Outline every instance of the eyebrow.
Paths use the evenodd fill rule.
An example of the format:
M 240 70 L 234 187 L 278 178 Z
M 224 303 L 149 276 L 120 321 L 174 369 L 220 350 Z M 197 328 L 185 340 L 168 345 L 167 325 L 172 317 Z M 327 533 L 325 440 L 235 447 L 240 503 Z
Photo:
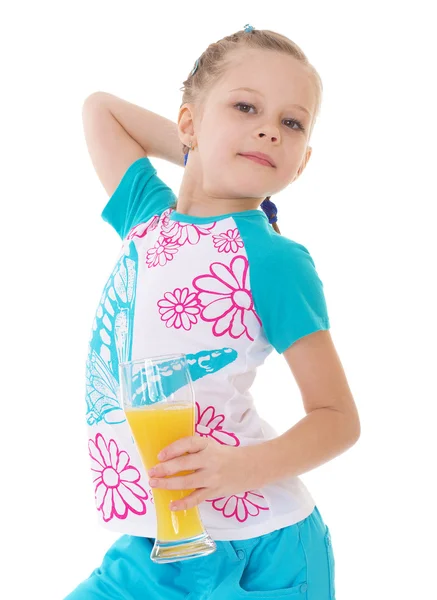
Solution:
M 256 93 L 262 95 L 264 95 L 262 93 L 254 89 L 247 87 L 241 87 L 239 88 L 235 88 L 231 90 L 229 90 L 229 93 L 234 91 L 243 90 Z M 305 112 L 311 117 L 311 113 L 304 107 L 301 105 L 292 103 L 292 106 L 294 106 L 300 109 Z

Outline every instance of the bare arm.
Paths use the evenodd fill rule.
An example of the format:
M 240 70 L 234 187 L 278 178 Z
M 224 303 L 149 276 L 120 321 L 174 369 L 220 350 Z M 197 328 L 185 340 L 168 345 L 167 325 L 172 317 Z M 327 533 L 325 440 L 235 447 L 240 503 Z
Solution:
M 357 442 L 358 436 L 355 425 L 344 413 L 328 408 L 320 408 L 308 414 L 291 428 L 281 435 L 265 442 L 239 448 L 242 460 L 242 471 L 246 473 L 253 488 L 259 487 L 291 477 L 295 477 L 312 470 L 333 459 L 347 450 Z
M 166 160 L 180 166 L 184 167 L 184 157 L 176 123 L 158 114 L 106 92 L 97 92 L 90 97 L 97 96 L 109 110 L 123 128 L 144 150 L 147 156 L 155 157 Z
M 113 193 L 127 169 L 133 162 L 142 157 L 154 156 L 184 167 L 183 146 L 178 136 L 177 124 L 157 114 L 105 92 L 97 92 L 87 97 L 83 104 L 82 115 L 85 137 L 89 153 L 96 172 L 101 182 L 110 197 Z
M 329 331 L 322 330 L 303 337 L 288 348 L 284 354 L 301 392 L 306 416 L 281 436 L 255 446 L 243 447 L 243 451 L 247 454 L 247 465 L 252 465 L 252 477 L 259 486 L 288 477 L 299 476 L 331 460 L 354 445 L 360 437 L 361 429 L 359 414 L 342 365 Z

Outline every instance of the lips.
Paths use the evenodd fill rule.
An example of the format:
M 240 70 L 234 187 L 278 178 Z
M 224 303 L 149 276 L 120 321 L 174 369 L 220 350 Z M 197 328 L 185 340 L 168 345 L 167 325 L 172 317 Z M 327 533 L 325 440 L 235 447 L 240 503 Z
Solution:
M 249 159 L 250 159 L 259 164 L 263 164 L 267 166 L 274 167 L 275 167 L 274 161 L 267 155 L 263 153 L 258 152 L 255 152 L 251 153 L 241 153 L 240 155 Z

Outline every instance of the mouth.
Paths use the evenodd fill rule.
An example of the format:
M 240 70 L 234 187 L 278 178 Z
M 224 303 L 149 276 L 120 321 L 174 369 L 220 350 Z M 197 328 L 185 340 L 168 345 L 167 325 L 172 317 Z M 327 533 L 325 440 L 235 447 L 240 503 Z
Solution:
M 259 164 L 273 168 L 275 168 L 275 165 L 268 159 L 264 157 L 257 155 L 253 155 L 249 153 L 244 153 L 246 154 L 238 154 L 241 156 Z

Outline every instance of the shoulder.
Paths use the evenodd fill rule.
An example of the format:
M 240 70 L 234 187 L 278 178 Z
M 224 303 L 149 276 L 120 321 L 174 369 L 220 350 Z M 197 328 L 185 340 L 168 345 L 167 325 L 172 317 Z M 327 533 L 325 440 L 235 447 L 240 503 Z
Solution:
M 159 191 L 168 192 L 168 194 L 174 196 L 174 194 L 170 187 L 162 180 L 158 174 L 157 170 L 148 157 L 141 157 L 133 162 L 126 170 L 119 183 L 110 200 L 115 196 L 122 195 L 126 196 L 142 194 L 150 194 Z
M 272 270 L 276 272 L 278 269 L 289 273 L 297 270 L 304 271 L 315 269 L 315 262 L 308 248 L 299 242 L 285 236 L 278 234 L 273 231 L 267 243 L 263 244 L 263 251 L 259 256 L 262 268 Z
M 312 302 L 319 303 L 323 301 L 323 282 L 316 268 L 315 262 L 307 246 L 295 240 L 279 234 L 273 231 L 268 234 L 268 240 L 259 237 L 256 253 L 248 253 L 251 285 L 255 298 L 259 303 L 262 299 L 269 304 L 293 298 L 297 301 Z
M 133 188 L 144 189 L 150 192 L 157 188 L 167 190 L 174 195 L 171 189 L 159 176 L 157 170 L 148 157 L 141 157 L 133 162 L 127 169 L 122 178 L 119 185 L 122 191 L 126 189 L 130 192 Z
M 113 194 L 109 199 L 101 214 L 102 218 L 113 226 L 123 240 L 131 228 L 150 219 L 154 215 L 160 215 L 175 203 L 176 197 L 172 190 L 158 175 L 156 169 L 147 157 L 141 157 L 133 162 L 126 170 Z
M 311 264 L 313 260 L 307 247 L 291 238 L 278 234 L 272 227 L 263 215 L 253 215 L 257 218 L 245 219 L 236 219 L 239 231 L 245 245 L 250 263 L 261 266 L 263 268 L 272 263 L 290 267 L 293 263 L 303 262 L 307 261 Z
M 311 257 L 310 253 L 307 247 L 300 243 L 292 239 L 279 234 L 275 232 L 275 236 L 271 239 L 272 252 L 281 257 L 288 259 L 298 260 L 307 257 Z

